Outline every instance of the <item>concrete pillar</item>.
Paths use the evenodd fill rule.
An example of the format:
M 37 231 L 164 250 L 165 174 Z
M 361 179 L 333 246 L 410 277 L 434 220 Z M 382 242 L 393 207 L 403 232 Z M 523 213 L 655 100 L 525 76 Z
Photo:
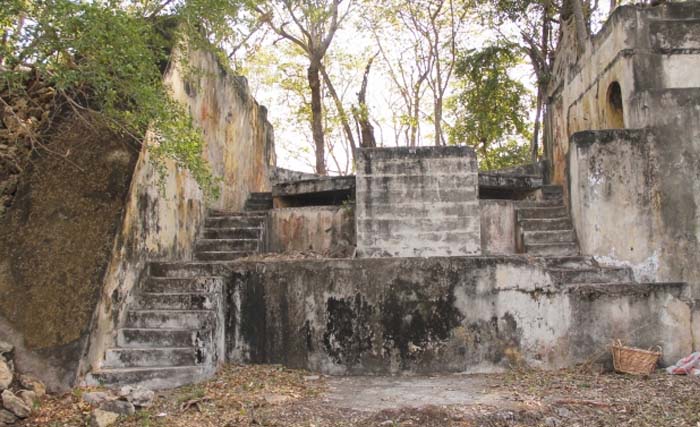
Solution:
M 362 257 L 418 257 L 480 255 L 480 215 L 478 195 L 478 170 L 475 152 L 470 147 L 450 147 L 388 148 L 358 149 L 357 165 L 356 214 L 358 255 Z

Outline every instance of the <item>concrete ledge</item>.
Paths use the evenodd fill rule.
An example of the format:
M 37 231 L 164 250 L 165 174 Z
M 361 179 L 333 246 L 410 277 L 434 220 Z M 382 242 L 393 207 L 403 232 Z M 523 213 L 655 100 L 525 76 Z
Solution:
M 342 176 L 340 177 L 327 177 L 286 182 L 282 182 L 274 185 L 272 191 L 273 197 L 285 197 L 328 192 L 347 191 L 354 191 L 355 185 L 355 176 Z
M 511 257 L 479 257 L 276 261 L 231 263 L 226 295 L 229 306 L 227 322 L 227 352 L 230 362 L 278 363 L 333 374 L 364 374 L 458 372 L 486 372 L 524 364 L 542 368 L 568 367 L 600 357 L 605 361 L 609 359 L 608 346 L 613 339 L 621 339 L 630 345 L 647 347 L 659 344 L 664 348 L 664 361 L 670 363 L 692 351 L 691 303 L 685 299 L 686 284 L 558 285 L 545 269 L 552 259 Z
M 528 175 L 506 174 L 498 173 L 480 172 L 478 178 L 480 190 L 488 189 L 511 190 L 517 190 L 524 191 L 533 190 L 542 187 L 543 183 L 543 180 L 541 176 L 533 175 Z
M 392 147 L 391 149 L 383 148 L 364 148 L 358 151 L 358 155 L 365 158 L 370 157 L 376 160 L 399 159 L 409 156 L 415 158 L 447 158 L 454 157 L 475 156 L 475 152 L 473 148 L 466 146 L 449 146 L 441 147 L 429 146 L 427 147 Z

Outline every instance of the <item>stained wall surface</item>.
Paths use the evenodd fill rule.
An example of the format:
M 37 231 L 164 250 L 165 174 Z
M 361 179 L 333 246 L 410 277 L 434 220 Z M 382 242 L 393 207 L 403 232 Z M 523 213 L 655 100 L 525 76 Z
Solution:
M 351 255 L 355 244 L 355 227 L 354 208 L 351 204 L 346 206 L 316 206 L 276 209 L 269 212 L 268 230 L 268 251 L 277 253 L 305 251 L 328 255 Z
M 380 148 L 359 150 L 357 160 L 356 212 L 358 256 L 366 257 L 389 256 L 451 256 L 479 254 L 481 250 L 477 163 L 474 151 L 467 147 L 422 147 L 418 148 Z
M 664 363 L 672 363 L 692 351 L 693 341 L 691 330 L 693 315 L 684 284 L 582 285 L 559 286 L 545 269 L 541 259 L 520 257 L 438 257 L 426 258 L 279 261 L 262 263 L 243 262 L 233 266 L 224 296 L 228 302 L 226 340 L 228 359 L 232 362 L 275 363 L 332 374 L 364 374 L 458 372 L 491 372 L 521 365 L 543 368 L 572 367 L 581 362 L 610 362 L 609 345 L 613 338 L 624 337 L 628 344 L 644 347 L 660 344 L 664 349 Z
M 187 106 L 196 124 L 202 128 L 205 138 L 204 158 L 208 161 L 214 175 L 221 179 L 221 197 L 217 200 L 208 199 L 191 175 L 171 162 L 165 162 L 166 173 L 164 180 L 160 182 L 158 172 L 151 161 L 147 144 L 141 152 L 129 191 L 124 217 L 112 250 L 112 254 L 102 288 L 89 349 L 81 370 L 83 374 L 100 367 L 105 349 L 113 344 L 117 327 L 122 319 L 133 288 L 138 284 L 148 261 L 159 260 L 189 260 L 193 258 L 194 242 L 205 218 L 207 209 L 241 211 L 249 192 L 270 191 L 269 174 L 275 163 L 272 127 L 267 120 L 265 108 L 258 105 L 249 93 L 245 78 L 231 75 L 221 66 L 213 54 L 194 51 L 187 61 L 187 67 L 195 72 L 184 72 L 176 60 L 165 77 L 165 84 L 172 88 L 174 98 Z
M 582 253 L 610 258 L 631 266 L 639 280 L 668 281 L 684 281 L 690 284 L 694 297 L 700 297 L 700 266 L 698 262 L 700 250 L 700 128 L 697 124 L 700 120 L 700 90 L 696 90 L 694 102 L 689 99 L 691 91 L 670 91 L 666 104 L 668 117 L 676 117 L 677 123 L 650 129 L 586 132 L 573 135 L 570 156 L 570 168 L 572 217 Z M 685 112 L 674 111 L 671 100 L 674 93 Z
M 687 88 L 700 87 L 700 73 L 695 72 L 700 66 L 700 20 L 700 6 L 698 2 L 674 2 L 652 7 L 640 5 L 621 6 L 615 10 L 599 33 L 595 35 L 580 55 L 574 39 L 565 35 L 556 56 L 552 81 L 549 87 L 550 115 L 548 123 L 549 144 L 545 146 L 545 156 L 550 163 L 552 183 L 566 185 L 566 164 L 571 135 L 579 131 L 647 127 L 652 123 L 635 123 L 631 113 L 633 99 L 641 92 L 656 89 Z M 563 25 L 570 37 L 574 27 Z M 660 110 L 652 114 L 665 114 Z

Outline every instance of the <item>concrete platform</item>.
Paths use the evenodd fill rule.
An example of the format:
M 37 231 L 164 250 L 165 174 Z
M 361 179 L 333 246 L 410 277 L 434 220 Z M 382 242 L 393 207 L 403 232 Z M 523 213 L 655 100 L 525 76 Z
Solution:
M 280 182 L 274 184 L 272 190 L 273 204 L 275 208 L 333 205 L 339 205 L 346 201 L 355 200 L 356 180 L 354 175 L 347 176 L 306 178 L 299 180 Z M 543 186 L 543 180 L 541 175 L 524 174 L 512 172 L 479 172 L 478 177 L 479 192 L 482 198 L 521 198 L 522 194 L 539 189 Z
M 324 401 L 328 406 L 366 412 L 372 412 L 390 409 L 421 408 L 428 406 L 458 406 L 485 405 L 503 407 L 513 406 L 513 402 L 501 392 L 493 390 L 494 380 L 488 376 L 453 374 L 427 377 L 423 376 L 363 377 L 331 377 L 326 380 L 329 389 L 324 395 Z

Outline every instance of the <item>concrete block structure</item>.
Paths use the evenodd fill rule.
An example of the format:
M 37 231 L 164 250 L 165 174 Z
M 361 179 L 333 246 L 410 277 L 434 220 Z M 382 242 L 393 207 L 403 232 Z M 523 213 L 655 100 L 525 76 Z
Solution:
M 585 361 L 610 365 L 609 343 L 618 338 L 635 347 L 662 346 L 664 365 L 699 349 L 700 298 L 700 73 L 700 2 L 620 7 L 586 49 L 564 45 L 557 55 L 546 130 L 553 140 L 545 149 L 548 162 L 498 171 L 478 172 L 476 153 L 466 146 L 358 149 L 356 176 L 327 177 L 276 169 L 271 129 L 264 110 L 245 92 L 242 79 L 226 75 L 211 56 L 197 54 L 191 63 L 211 72 L 202 74 L 201 90 L 195 93 L 174 68 L 166 77 L 182 103 L 201 113 L 196 119 L 207 132 L 206 154 L 224 187 L 220 201 L 208 201 L 191 177 L 169 164 L 164 196 L 158 191 L 157 178 L 145 150 L 125 168 L 120 203 L 112 207 L 113 233 L 102 230 L 101 247 L 110 248 L 94 266 L 100 286 L 80 288 L 95 297 L 83 306 L 65 297 L 58 312 L 32 319 L 31 329 L 5 327 L 6 323 L 22 327 L 22 302 L 0 298 L 0 337 L 27 338 L 35 346 L 49 322 L 79 312 L 78 322 L 61 324 L 66 335 L 60 342 L 43 342 L 43 353 L 20 348 L 16 360 L 53 385 L 73 385 L 76 381 L 113 386 L 133 383 L 162 389 L 209 378 L 222 363 L 275 363 L 336 375 L 462 372 L 489 372 L 525 365 L 544 369 L 570 367 Z M 32 277 L 22 278 L 6 261 L 0 258 L 0 289 L 18 289 Z M 8 230 L 35 214 L 29 203 L 18 203 L 0 228 Z M 24 248 L 26 232 L 12 235 L 13 248 Z M 55 253 L 70 247 L 68 238 L 51 243 Z M 53 257 L 42 256 L 40 268 L 48 269 Z M 51 294 L 40 288 L 31 291 L 41 298 Z
M 481 253 L 478 190 L 478 171 L 475 152 L 469 147 L 422 147 L 418 148 L 377 148 L 359 150 L 357 164 L 356 214 L 358 255 L 364 257 L 398 256 L 409 257 L 475 255 Z

